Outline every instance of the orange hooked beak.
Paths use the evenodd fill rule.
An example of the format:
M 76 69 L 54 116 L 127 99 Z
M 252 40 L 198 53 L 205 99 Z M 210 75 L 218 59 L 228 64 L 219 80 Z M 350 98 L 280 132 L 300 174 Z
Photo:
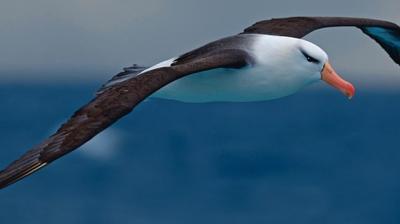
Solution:
M 321 79 L 330 85 L 334 87 L 340 91 L 350 99 L 354 96 L 355 92 L 355 89 L 353 85 L 342 78 L 338 75 L 332 67 L 329 62 L 326 62 L 326 63 L 321 73 Z

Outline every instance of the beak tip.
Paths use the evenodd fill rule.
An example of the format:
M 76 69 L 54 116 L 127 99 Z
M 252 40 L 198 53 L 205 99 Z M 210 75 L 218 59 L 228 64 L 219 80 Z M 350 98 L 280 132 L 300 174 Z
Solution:
M 351 100 L 355 94 L 355 87 L 350 83 L 348 83 L 347 88 L 346 95 L 347 95 L 349 100 Z

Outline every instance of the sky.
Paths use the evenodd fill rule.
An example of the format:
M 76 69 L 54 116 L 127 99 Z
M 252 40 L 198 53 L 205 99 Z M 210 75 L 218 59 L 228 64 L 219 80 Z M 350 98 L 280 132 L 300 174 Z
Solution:
M 71 0 L 67 1 L 51 0 L 1 0 L 0 15 L 0 47 L 2 55 L 0 59 L 0 81 L 22 82 L 65 81 L 76 82 L 96 80 L 105 80 L 118 72 L 123 68 L 134 63 L 147 66 L 180 54 L 214 40 L 241 32 L 246 27 L 257 21 L 277 17 L 300 16 L 348 16 L 386 19 L 400 24 L 400 2 L 396 0 L 371 0 L 357 1 L 337 0 L 331 1 L 313 0 L 297 1 L 281 0 L 277 1 L 257 0 L 238 1 L 218 0 L 138 0 L 134 1 L 122 0 Z M 361 79 L 382 84 L 400 83 L 400 77 L 398 68 L 380 47 L 356 29 L 350 28 L 337 28 L 318 31 L 306 37 L 328 52 L 332 65 L 345 77 L 356 82 Z

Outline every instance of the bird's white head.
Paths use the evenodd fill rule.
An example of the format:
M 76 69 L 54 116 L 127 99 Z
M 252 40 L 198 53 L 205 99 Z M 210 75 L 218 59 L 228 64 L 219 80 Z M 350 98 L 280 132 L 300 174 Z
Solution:
M 257 63 L 266 65 L 265 67 L 271 68 L 270 74 L 275 72 L 276 76 L 276 80 L 282 81 L 282 86 L 287 85 L 288 94 L 295 92 L 302 87 L 320 80 L 324 81 L 336 88 L 350 98 L 354 95 L 355 90 L 352 84 L 341 78 L 334 70 L 329 62 L 327 53 L 316 45 L 306 40 L 288 37 L 263 35 L 265 36 L 257 43 L 256 48 L 257 55 L 255 55 L 257 59 Z
M 310 70 L 311 80 L 322 80 L 326 82 L 330 85 L 338 89 L 350 99 L 355 95 L 355 89 L 353 85 L 342 78 L 336 73 L 329 62 L 327 53 L 316 45 L 310 42 L 303 40 L 299 40 L 299 46 L 298 48 L 302 55 L 298 61 L 303 64 L 304 68 Z

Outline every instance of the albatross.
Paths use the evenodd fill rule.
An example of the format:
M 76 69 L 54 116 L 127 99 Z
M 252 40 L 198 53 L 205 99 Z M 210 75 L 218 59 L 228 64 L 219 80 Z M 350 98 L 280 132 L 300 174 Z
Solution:
M 241 33 L 214 41 L 182 55 L 164 61 L 149 68 L 145 68 L 137 66 L 130 67 L 115 76 L 98 90 L 94 99 L 75 112 L 70 119 L 59 128 L 56 132 L 41 143 L 28 151 L 0 172 L 0 190 L 37 171 L 57 159 L 78 148 L 122 117 L 132 111 L 135 106 L 150 96 L 187 102 L 245 102 L 269 100 L 283 97 L 294 93 L 307 86 L 320 80 L 324 81 L 337 89 L 349 98 L 354 96 L 355 90 L 352 84 L 346 81 L 337 74 L 330 63 L 326 52 L 316 45 L 301 38 L 315 30 L 331 27 L 352 26 L 357 28 L 374 40 L 386 51 L 394 62 L 400 65 L 400 27 L 392 22 L 372 19 L 339 17 L 290 17 L 260 21 L 247 28 Z

